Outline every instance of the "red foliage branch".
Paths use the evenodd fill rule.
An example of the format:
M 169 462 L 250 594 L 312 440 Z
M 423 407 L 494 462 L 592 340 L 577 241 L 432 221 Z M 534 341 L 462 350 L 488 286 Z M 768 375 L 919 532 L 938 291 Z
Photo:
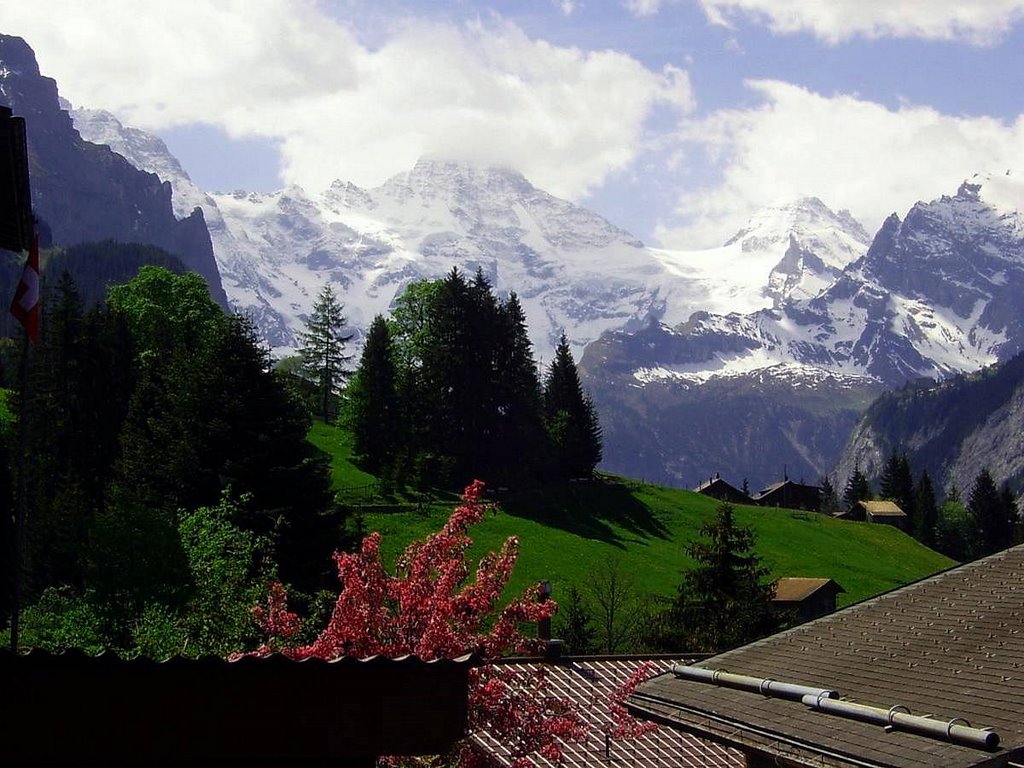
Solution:
M 491 622 L 518 556 L 518 538 L 509 537 L 498 553 L 491 552 L 480 561 L 471 580 L 466 555 L 471 543 L 467 529 L 482 519 L 489 506 L 482 501 L 484 484 L 477 480 L 465 489 L 462 500 L 441 531 L 409 545 L 397 562 L 394 575 L 387 573 L 380 556 L 380 533 L 368 534 L 358 552 L 333 555 L 342 586 L 330 619 L 323 631 L 308 645 L 287 645 L 299 628 L 298 617 L 287 609 L 287 595 L 279 583 L 272 587 L 266 607 L 253 610 L 268 639 L 253 655 L 279 652 L 293 659 L 415 655 L 422 659 L 455 658 L 473 652 L 488 660 L 507 654 L 537 653 L 543 642 L 523 636 L 521 625 L 551 618 L 558 606 L 551 600 L 540 602 L 539 584 L 506 605 Z M 510 750 L 515 768 L 533 765 L 532 754 L 558 763 L 562 755 L 560 743 L 584 740 L 588 728 L 571 701 L 547 695 L 545 675 L 488 664 L 470 672 L 470 731 L 485 730 Z M 466 768 L 491 765 L 491 760 L 466 741 L 459 752 L 459 763 Z M 629 729 L 616 718 L 615 735 L 630 736 Z M 628 691 L 612 704 L 620 709 L 622 718 L 629 718 L 622 703 Z

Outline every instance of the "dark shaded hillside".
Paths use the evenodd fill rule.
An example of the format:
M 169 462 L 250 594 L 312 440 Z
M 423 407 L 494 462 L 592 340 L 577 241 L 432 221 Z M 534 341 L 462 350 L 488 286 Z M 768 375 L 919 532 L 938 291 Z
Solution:
M 844 483 L 857 463 L 870 479 L 876 479 L 893 449 L 906 451 L 915 473 L 927 469 L 937 488 L 947 489 L 954 484 L 963 491 L 968 488 L 981 469 L 987 467 L 997 483 L 1008 482 L 1018 496 L 1024 488 L 1024 353 L 1006 362 L 971 374 L 958 376 L 940 384 L 920 382 L 886 394 L 873 403 L 855 429 L 836 469 L 839 483 Z
M 186 219 L 176 220 L 171 207 L 171 187 L 155 175 L 138 170 L 108 147 L 85 142 L 74 128 L 69 114 L 60 108 L 55 80 L 41 76 L 32 48 L 21 38 L 0 34 L 0 101 L 26 120 L 34 213 L 41 219 L 53 245 L 65 245 L 106 240 L 152 244 L 179 258 L 185 266 L 203 276 L 215 301 L 228 308 L 203 213 L 198 208 Z

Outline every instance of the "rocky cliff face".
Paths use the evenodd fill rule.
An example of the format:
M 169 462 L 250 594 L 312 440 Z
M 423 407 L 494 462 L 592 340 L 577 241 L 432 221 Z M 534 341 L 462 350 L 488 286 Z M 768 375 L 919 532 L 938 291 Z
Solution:
M 939 495 L 955 484 L 965 495 L 982 468 L 987 468 L 998 483 L 1007 482 L 1018 496 L 1024 494 L 1024 354 L 1005 362 L 971 374 L 960 375 L 941 383 L 919 382 L 886 394 L 873 403 L 857 424 L 839 460 L 836 473 L 838 482 L 844 484 L 858 465 L 871 480 L 877 481 L 892 450 L 906 451 L 914 472 L 928 471 Z
M 171 187 L 152 174 L 141 171 L 111 149 L 83 140 L 67 112 L 61 109 L 55 80 L 41 76 L 33 51 L 23 39 L 0 34 L 0 101 L 26 120 L 34 213 L 45 223 L 54 244 L 65 245 L 109 239 L 155 245 L 180 259 L 187 267 L 206 278 L 212 296 L 223 306 L 227 306 L 203 213 L 197 209 L 181 220 L 173 216 Z

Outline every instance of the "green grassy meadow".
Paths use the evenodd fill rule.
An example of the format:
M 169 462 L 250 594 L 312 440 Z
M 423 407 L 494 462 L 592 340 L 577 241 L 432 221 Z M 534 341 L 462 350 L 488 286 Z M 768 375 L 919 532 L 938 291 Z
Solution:
M 504 492 L 496 497 L 500 508 L 472 530 L 474 560 L 499 546 L 509 535 L 520 538 L 520 557 L 509 589 L 516 591 L 540 579 L 551 580 L 556 600 L 570 584 L 583 588 L 599 564 L 614 560 L 642 594 L 671 596 L 683 570 L 693 565 L 685 552 L 686 545 L 698 536 L 701 525 L 714 516 L 717 501 L 693 492 L 644 484 L 604 474 L 598 480 L 537 489 Z M 927 576 L 952 565 L 953 561 L 921 545 L 907 535 L 889 526 L 833 520 L 822 515 L 788 510 L 737 506 L 736 521 L 755 529 L 758 554 L 774 576 L 830 577 L 847 591 L 838 598 L 842 606 Z M 453 506 L 454 496 L 420 500 L 411 495 L 377 499 L 366 489 L 375 479 L 350 463 L 351 439 L 344 431 L 318 422 L 310 433 L 310 440 L 331 455 L 335 486 L 344 501 L 361 510 L 367 529 L 382 533 L 382 553 L 390 563 L 409 542 L 439 529 Z

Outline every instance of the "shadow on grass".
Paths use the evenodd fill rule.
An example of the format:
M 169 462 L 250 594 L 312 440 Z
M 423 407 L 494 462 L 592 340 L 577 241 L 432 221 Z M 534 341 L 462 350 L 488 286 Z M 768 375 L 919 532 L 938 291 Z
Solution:
M 669 538 L 669 530 L 652 513 L 649 508 L 636 499 L 627 485 L 615 478 L 600 476 L 593 480 L 553 484 L 534 489 L 505 491 L 496 494 L 495 498 L 506 513 L 570 532 L 583 537 L 602 541 L 624 549 L 625 542 L 620 531 L 615 526 L 639 537 Z

